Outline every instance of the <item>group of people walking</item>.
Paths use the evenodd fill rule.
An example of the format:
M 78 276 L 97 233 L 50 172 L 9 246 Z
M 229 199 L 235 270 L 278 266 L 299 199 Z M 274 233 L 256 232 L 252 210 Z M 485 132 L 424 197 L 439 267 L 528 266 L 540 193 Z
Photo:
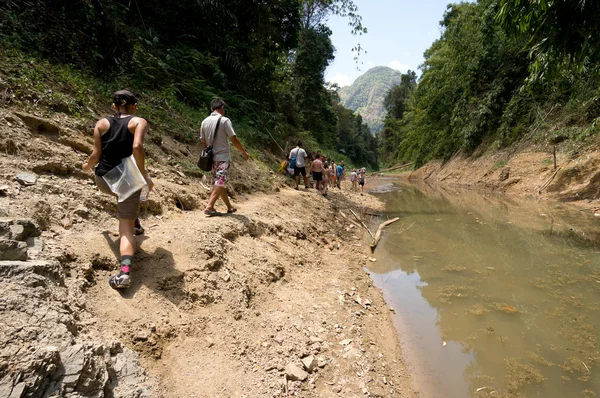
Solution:
M 291 150 L 287 159 L 282 164 L 280 170 L 283 174 L 292 176 L 295 180 L 295 190 L 299 189 L 300 178 L 302 177 L 305 189 L 312 187 L 324 196 L 327 196 L 328 189 L 335 187 L 341 190 L 341 184 L 346 178 L 346 168 L 343 160 L 338 164 L 328 156 L 325 156 L 318 152 L 314 155 L 307 153 L 302 147 L 302 142 L 299 141 L 296 147 Z M 366 169 L 363 168 L 359 169 L 351 169 L 350 176 L 353 192 L 358 192 L 360 185 L 360 192 L 363 193 L 365 183 Z M 308 182 L 312 178 L 312 185 Z
M 120 250 L 120 272 L 110 277 L 109 284 L 113 289 L 121 289 L 129 287 L 131 283 L 130 270 L 136 246 L 135 236 L 144 232 L 138 218 L 143 190 L 151 191 L 154 185 L 145 167 L 144 139 L 149 127 L 146 120 L 136 115 L 138 108 L 138 100 L 134 94 L 126 90 L 121 90 L 113 93 L 113 103 L 114 115 L 101 119 L 96 123 L 93 134 L 94 144 L 92 153 L 82 167 L 86 172 L 94 169 L 96 185 L 104 193 L 118 197 L 117 210 L 119 220 Z M 227 207 L 227 214 L 238 211 L 230 202 L 226 186 L 229 176 L 231 157 L 229 140 L 245 159 L 249 160 L 249 155 L 236 136 L 230 119 L 224 116 L 225 110 L 225 102 L 219 98 L 211 102 L 211 113 L 202 123 L 200 129 L 200 141 L 202 149 L 212 148 L 212 170 L 213 188 L 204 212 L 208 216 L 222 215 L 214 207 L 219 197 Z M 302 176 L 305 188 L 309 188 L 309 177 L 313 180 L 314 188 L 326 197 L 329 187 L 341 188 L 341 183 L 347 177 L 344 161 L 337 164 L 331 159 L 317 152 L 315 156 L 309 155 L 302 147 L 302 143 L 298 142 L 297 146 L 290 151 L 289 157 L 283 168 L 295 177 L 295 189 L 299 189 L 300 178 Z M 120 171 L 123 167 L 124 161 L 132 158 L 141 176 L 145 181 L 144 187 L 134 192 L 128 192 L 126 196 L 117 193 L 106 177 L 116 169 Z M 351 170 L 350 177 L 353 192 L 364 189 L 366 169 Z

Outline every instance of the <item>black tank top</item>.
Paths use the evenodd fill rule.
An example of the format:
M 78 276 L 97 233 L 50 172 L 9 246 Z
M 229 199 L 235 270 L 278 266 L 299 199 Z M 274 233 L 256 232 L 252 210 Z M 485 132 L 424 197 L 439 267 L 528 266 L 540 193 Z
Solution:
M 118 118 L 114 116 L 106 117 L 110 124 L 109 129 L 101 136 L 102 150 L 101 158 L 95 171 L 95 174 L 101 177 L 120 164 L 122 159 L 131 156 L 133 152 L 134 135 L 128 129 L 128 124 L 133 116 Z

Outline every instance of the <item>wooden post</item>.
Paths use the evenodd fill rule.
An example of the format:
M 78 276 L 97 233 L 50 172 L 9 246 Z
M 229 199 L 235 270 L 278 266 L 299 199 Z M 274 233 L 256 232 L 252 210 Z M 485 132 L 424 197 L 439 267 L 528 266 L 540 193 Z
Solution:
M 556 152 L 556 145 L 553 145 L 553 151 L 554 165 L 554 169 L 555 171 L 557 167 Z

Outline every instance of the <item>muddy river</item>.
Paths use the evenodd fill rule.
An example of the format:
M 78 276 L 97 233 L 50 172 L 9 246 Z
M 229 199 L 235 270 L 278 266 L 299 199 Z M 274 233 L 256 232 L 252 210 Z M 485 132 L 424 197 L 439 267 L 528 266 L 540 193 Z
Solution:
M 382 218 L 400 217 L 400 221 L 388 227 L 375 253 L 377 260 L 368 267 L 375 284 L 383 290 L 388 303 L 394 310 L 394 318 L 414 382 L 421 398 L 504 397 L 600 397 L 600 218 L 564 204 L 515 199 L 470 191 L 450 191 L 425 185 L 396 184 L 376 194 L 386 202 L 387 210 L 383 217 L 374 217 L 371 224 L 376 227 Z

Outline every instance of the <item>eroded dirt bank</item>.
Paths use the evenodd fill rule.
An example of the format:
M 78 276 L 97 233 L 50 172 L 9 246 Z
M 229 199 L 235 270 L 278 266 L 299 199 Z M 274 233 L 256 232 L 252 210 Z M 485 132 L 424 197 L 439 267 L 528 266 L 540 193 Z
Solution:
M 338 214 L 340 209 L 376 208 L 381 205 L 372 197 L 333 192 L 326 199 L 310 191 L 293 191 L 258 162 L 243 163 L 237 158 L 232 186 L 239 213 L 225 217 L 206 218 L 199 209 L 207 195 L 205 178 L 181 167 L 193 157 L 193 149 L 166 138 L 149 142 L 150 171 L 157 188 L 144 207 L 142 222 L 147 232 L 138 238 L 139 247 L 133 264 L 133 286 L 122 294 L 109 288 L 107 277 L 118 269 L 118 251 L 113 200 L 98 193 L 90 175 L 80 172 L 78 166 L 92 147 L 88 127 L 69 119 L 50 119 L 3 110 L 0 114 L 0 211 L 3 222 L 0 237 L 14 247 L 18 260 L 0 260 L 0 283 L 4 292 L 0 300 L 0 397 L 37 397 L 55 395 L 75 397 L 360 397 L 407 397 L 414 396 L 387 305 L 362 268 L 367 261 L 368 247 L 364 234 Z
M 445 163 L 433 161 L 415 171 L 401 174 L 406 178 L 413 180 L 423 180 L 442 185 L 483 189 L 515 195 L 527 196 L 572 202 L 580 206 L 592 209 L 600 207 L 600 152 L 591 150 L 585 151 L 581 148 L 570 148 L 557 152 L 557 169 L 554 168 L 552 148 L 542 148 L 537 146 L 515 151 L 503 151 L 492 154 L 486 154 L 476 157 L 456 157 Z

